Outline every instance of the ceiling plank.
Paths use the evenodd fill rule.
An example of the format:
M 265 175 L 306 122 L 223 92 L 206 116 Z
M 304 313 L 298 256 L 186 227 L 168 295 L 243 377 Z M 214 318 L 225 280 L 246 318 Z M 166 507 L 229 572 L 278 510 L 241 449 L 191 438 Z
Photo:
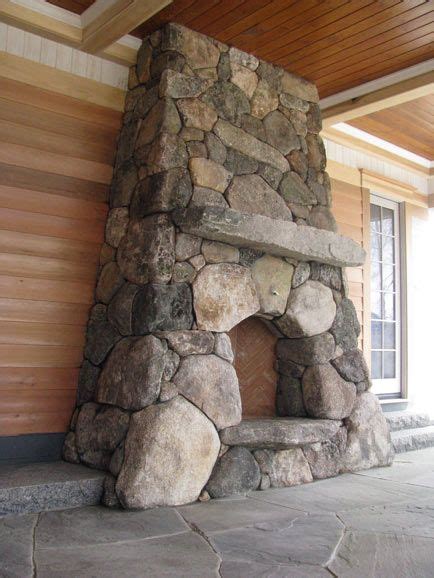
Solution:
M 427 72 L 427 73 L 396 83 L 392 85 L 346 101 L 322 110 L 323 124 L 325 127 L 329 127 L 339 122 L 345 122 L 393 106 L 430 94 L 434 91 L 434 72 Z
M 83 31 L 83 36 L 80 49 L 93 54 L 98 54 L 142 23 L 170 4 L 173 0 L 115 0 L 109 4 L 106 0 L 98 0 L 87 10 L 92 10 L 93 19 L 84 26 Z M 82 21 L 86 21 L 86 10 L 82 15 Z

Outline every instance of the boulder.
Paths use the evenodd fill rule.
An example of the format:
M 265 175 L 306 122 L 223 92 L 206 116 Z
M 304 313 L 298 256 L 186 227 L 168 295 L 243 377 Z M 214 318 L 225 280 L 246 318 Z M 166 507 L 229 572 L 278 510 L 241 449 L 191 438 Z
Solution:
M 97 301 L 99 301 L 108 304 L 122 286 L 124 283 L 124 279 L 116 262 L 110 261 L 104 265 L 100 273 L 95 293 Z
M 156 401 L 159 395 L 162 376 L 165 365 L 165 355 L 168 347 L 154 336 L 149 335 L 142 337 L 128 337 L 119 342 L 112 351 L 99 377 L 97 399 L 101 403 L 119 406 L 125 409 L 137 411 Z
M 79 455 L 94 451 L 102 451 L 112 453 L 124 438 L 128 430 L 130 418 L 129 413 L 116 407 L 101 406 L 95 403 L 86 403 L 82 407 L 78 416 L 75 433 L 75 439 L 77 450 Z
M 337 308 L 336 317 L 330 330 L 334 337 L 337 345 L 341 346 L 344 352 L 356 349 L 358 345 L 357 339 L 361 330 L 354 304 L 348 298 L 344 298 Z
M 255 459 L 258 463 L 262 473 L 268 475 L 271 483 L 271 487 L 286 487 L 293 486 L 313 481 L 311 470 L 301 448 L 296 448 L 273 452 L 269 450 L 259 450 L 254 452 Z
M 117 260 L 122 273 L 131 283 L 143 284 L 151 282 L 160 283 L 166 283 L 170 281 L 175 260 L 175 229 L 168 215 L 158 214 L 139 220 L 131 220 L 127 234 L 123 239 L 118 249 Z
M 229 184 L 233 175 L 222 166 L 209 159 L 199 158 L 191 158 L 189 162 L 190 173 L 194 185 L 211 189 L 223 193 Z
M 218 81 L 213 84 L 202 97 L 205 103 L 206 103 L 218 112 L 219 117 L 228 121 L 233 124 L 239 124 L 242 114 L 250 112 L 250 105 L 249 100 L 244 92 L 237 86 L 229 82 L 223 81 Z
M 206 131 L 211 131 L 218 118 L 217 114 L 214 109 L 198 99 L 189 98 L 187 99 L 181 99 L 177 101 L 177 106 L 183 120 L 184 126 L 196 128 Z
M 347 439 L 347 430 L 344 426 L 339 429 L 335 436 L 326 442 L 309 445 L 303 448 L 303 452 L 308 462 L 314 479 L 323 479 L 333 477 L 339 474 L 342 467 L 342 461 L 345 451 Z
M 241 447 L 233 447 L 228 450 L 218 461 L 207 484 L 206 489 L 212 498 L 221 498 L 231 496 L 237 494 L 244 494 L 257 489 L 261 480 L 261 474 L 258 464 L 249 450 Z
M 234 360 L 234 354 L 232 348 L 232 344 L 230 339 L 227 333 L 216 333 L 214 337 L 215 344 L 214 347 L 214 353 L 223 359 L 229 361 L 231 364 Z
M 132 334 L 132 311 L 134 299 L 140 288 L 136 285 L 128 283 L 126 282 L 111 301 L 107 309 L 107 316 L 109 321 L 114 325 L 121 335 L 127 336 Z
M 129 212 L 127 207 L 119 207 L 111 210 L 108 215 L 105 230 L 105 241 L 113 247 L 117 248 L 121 240 L 126 233 L 129 220 Z
M 369 369 L 362 352 L 358 349 L 354 349 L 346 352 L 342 355 L 332 360 L 332 364 L 341 376 L 343 379 L 357 383 L 365 381 L 369 383 L 370 379 Z
M 96 392 L 98 379 L 101 369 L 85 359 L 84 359 L 79 372 L 77 394 L 77 405 L 79 406 L 86 402 L 93 401 Z
M 239 259 L 239 252 L 238 248 L 232 246 L 224 243 L 210 241 L 204 240 L 202 246 L 202 253 L 207 263 L 211 264 L 215 264 L 224 262 L 229 263 L 238 263 Z
M 270 255 L 266 255 L 255 261 L 251 269 L 252 277 L 255 285 L 260 305 L 260 313 L 273 317 L 282 315 L 285 311 L 286 306 L 291 288 L 291 284 L 294 267 L 281 258 L 274 257 Z
M 193 70 L 212 67 L 216 67 L 219 61 L 220 53 L 215 41 L 209 37 L 192 30 L 176 23 L 170 23 L 164 27 L 162 36 L 161 49 L 164 51 L 174 51 L 182 54 L 186 59 L 188 64 Z
M 226 264 L 206 265 L 199 273 L 193 283 L 194 308 L 196 315 L 198 329 L 220 332 L 228 331 L 244 319 L 259 311 L 260 306 L 250 271 L 244 267 L 238 265 Z
M 235 370 L 231 364 L 215 355 L 195 355 L 182 358 L 177 372 L 172 380 L 181 394 L 203 411 L 213 422 L 218 430 L 241 422 L 241 401 L 237 376 Z
M 308 366 L 327 363 L 334 357 L 336 348 L 334 338 L 330 333 L 326 332 L 321 334 L 310 337 L 297 339 L 280 339 L 277 343 L 276 354 L 279 360 L 290 361 L 300 365 Z
M 162 72 L 159 88 L 159 93 L 160 97 L 183 98 L 192 98 L 200 96 L 204 92 L 212 85 L 212 81 L 208 79 L 204 79 L 197 76 L 186 75 L 171 69 L 168 69 Z
M 278 107 L 279 101 L 277 92 L 271 87 L 269 83 L 263 80 L 260 80 L 251 99 L 251 115 L 260 119 L 264 119 L 270 112 L 275 111 Z
M 218 456 L 220 445 L 218 435 L 211 421 L 198 409 L 180 395 L 167 402 L 151 406 L 133 415 L 125 445 L 125 456 L 116 486 L 116 491 L 121 503 L 124 508 L 142 509 L 160 506 L 176 506 L 196 501 L 209 478 Z
M 133 331 L 135 335 L 141 335 L 147 333 L 158 331 L 170 331 L 187 329 L 191 329 L 193 323 L 192 300 L 191 288 L 185 283 L 177 283 L 169 285 L 149 284 L 139 291 L 134 301 L 133 308 Z
M 155 174 L 141 181 L 137 187 L 133 196 L 130 211 L 132 219 L 140 219 L 150 214 L 161 212 L 169 212 L 177 208 L 182 208 L 187 206 L 192 194 L 192 186 L 189 173 L 186 168 L 173 168 L 173 169 Z
M 376 396 L 368 391 L 357 396 L 352 412 L 346 421 L 348 433 L 346 449 L 343 459 L 342 471 L 351 472 L 374 467 L 391 465 L 394 456 L 389 427 L 378 400 Z
M 263 121 L 266 133 L 267 142 L 280 151 L 283 155 L 287 155 L 291 150 L 299 148 L 299 140 L 297 134 L 292 125 L 280 111 L 274 110 L 265 117 Z
M 284 417 L 288 416 L 293 417 L 302 417 L 306 416 L 306 412 L 304 405 L 301 381 L 293 376 L 279 375 L 276 391 L 276 411 L 278 416 Z
M 214 337 L 212 333 L 205 331 L 196 331 L 198 330 L 188 331 L 172 331 L 158 332 L 157 336 L 162 339 L 166 339 L 170 348 L 175 351 L 178 355 L 183 356 L 198 354 L 203 354 L 201 355 L 212 353 L 214 346 Z
M 175 256 L 177 261 L 184 261 L 189 259 L 189 258 L 199 254 L 201 251 L 202 239 L 199 237 L 182 233 L 177 233 L 176 238 L 175 252 Z
M 308 415 L 312 417 L 336 420 L 340 420 L 348 417 L 352 411 L 356 396 L 356 388 L 354 384 L 343 380 L 337 372 L 328 362 L 327 364 L 309 366 L 304 373 L 302 380 L 304 404 Z
M 235 176 L 226 193 L 226 198 L 231 208 L 239 211 L 243 213 L 256 214 L 260 214 L 271 218 L 283 220 L 292 220 L 291 212 L 280 195 L 266 183 L 259 175 L 253 174 L 241 176 Z
M 102 363 L 111 349 L 121 338 L 121 336 L 115 327 L 110 322 L 107 318 L 107 307 L 102 304 L 97 304 L 92 308 L 87 328 L 86 337 L 86 343 L 84 353 L 85 357 L 95 365 L 98 365 Z
M 314 336 L 329 330 L 334 320 L 336 312 L 336 306 L 333 297 L 332 291 L 327 287 L 316 281 L 306 281 L 305 283 L 291 291 L 289 296 L 287 309 L 284 315 L 277 320 L 276 323 L 281 332 L 288 337 L 293 338 Z

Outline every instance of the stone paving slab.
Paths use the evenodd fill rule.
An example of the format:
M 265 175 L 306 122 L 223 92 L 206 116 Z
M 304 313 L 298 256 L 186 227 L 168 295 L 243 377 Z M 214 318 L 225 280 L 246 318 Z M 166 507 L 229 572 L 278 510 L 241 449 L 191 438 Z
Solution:
M 0 519 L 0 574 L 1 578 L 32 578 L 34 574 L 33 569 L 33 542 L 34 530 L 37 520 L 37 515 L 24 515 Z

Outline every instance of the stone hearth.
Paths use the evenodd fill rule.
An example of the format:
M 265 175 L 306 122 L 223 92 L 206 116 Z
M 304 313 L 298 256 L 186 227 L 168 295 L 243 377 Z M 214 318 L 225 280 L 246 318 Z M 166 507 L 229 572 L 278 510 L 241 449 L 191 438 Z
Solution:
M 175 505 L 262 488 L 291 485 L 392 462 L 389 430 L 375 396 L 370 393 L 369 371 L 357 344 L 360 328 L 353 304 L 348 298 L 343 267 L 363 264 L 365 253 L 355 242 L 338 234 L 330 208 L 330 184 L 327 172 L 316 86 L 283 70 L 178 25 L 170 24 L 144 40 L 131 76 L 122 130 L 119 139 L 99 279 L 88 327 L 85 357 L 80 375 L 77 403 L 64 449 L 64 459 L 106 471 L 104 503 L 131 508 Z M 265 319 L 279 338 L 276 347 L 278 377 L 276 407 L 279 418 L 242 421 L 241 398 L 228 331 L 253 315 Z

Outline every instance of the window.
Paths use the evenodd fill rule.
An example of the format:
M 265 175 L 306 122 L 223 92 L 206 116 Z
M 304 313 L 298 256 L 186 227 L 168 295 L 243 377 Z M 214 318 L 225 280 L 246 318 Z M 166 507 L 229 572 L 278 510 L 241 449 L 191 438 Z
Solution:
M 401 337 L 400 310 L 401 306 L 400 295 L 400 257 L 399 234 L 399 207 L 398 203 L 372 195 L 370 209 L 371 270 L 371 374 L 373 382 L 373 392 L 381 396 L 400 396 L 401 392 Z

